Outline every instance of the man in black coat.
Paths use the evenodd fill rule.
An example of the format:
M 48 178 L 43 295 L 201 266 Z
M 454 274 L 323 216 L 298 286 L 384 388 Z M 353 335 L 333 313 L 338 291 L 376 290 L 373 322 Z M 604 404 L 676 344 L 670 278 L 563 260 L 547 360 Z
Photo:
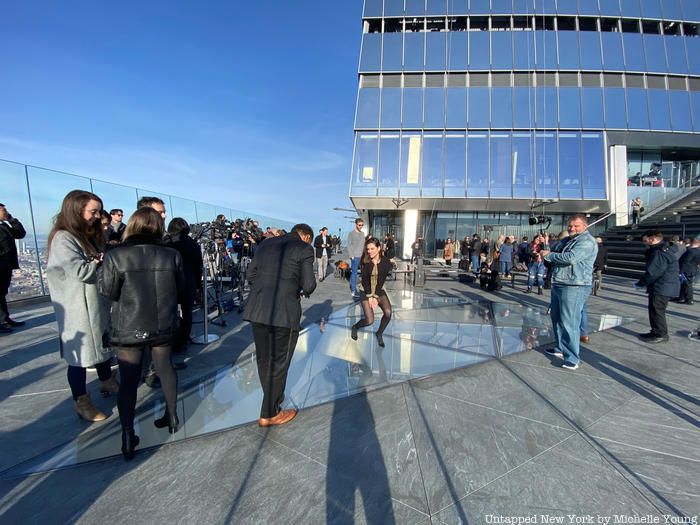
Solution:
M 317 288 L 313 270 L 314 250 L 310 245 L 313 235 L 311 227 L 305 224 L 296 224 L 289 235 L 270 238 L 260 245 L 248 269 L 248 279 L 252 284 L 243 318 L 251 322 L 255 341 L 258 372 L 263 390 L 263 399 L 259 421 L 261 427 L 284 424 L 296 417 L 297 409 L 281 409 L 289 367 L 299 335 L 301 311 L 300 295 L 308 296 Z
M 651 332 L 638 336 L 647 343 L 658 343 L 667 342 L 669 338 L 665 313 L 669 300 L 678 296 L 680 289 L 678 261 L 669 247 L 668 243 L 663 240 L 663 233 L 659 231 L 650 231 L 644 235 L 643 242 L 649 247 L 645 255 L 646 265 L 646 270 L 644 274 L 635 286 L 639 288 L 646 287 L 648 295 L 648 309 Z
M 681 288 L 680 295 L 677 302 L 690 305 L 694 304 L 693 289 L 694 281 L 699 269 L 700 263 L 700 239 L 693 239 L 691 243 L 679 260 L 681 279 Z
M 194 300 L 197 294 L 197 290 L 202 288 L 203 261 L 199 245 L 189 236 L 190 226 L 184 218 L 176 217 L 171 220 L 167 227 L 168 246 L 175 249 L 182 255 L 185 284 L 181 303 L 182 321 L 178 336 L 173 345 L 173 365 L 175 369 L 187 368 L 184 359 L 190 337 L 192 323 L 192 313 Z
M 9 290 L 13 269 L 19 269 L 18 257 L 15 240 L 25 238 L 26 232 L 20 221 L 14 218 L 6 209 L 4 204 L 0 204 L 0 333 L 7 333 L 12 331 L 12 328 L 24 325 L 26 323 L 11 320 L 6 300 L 6 296 Z

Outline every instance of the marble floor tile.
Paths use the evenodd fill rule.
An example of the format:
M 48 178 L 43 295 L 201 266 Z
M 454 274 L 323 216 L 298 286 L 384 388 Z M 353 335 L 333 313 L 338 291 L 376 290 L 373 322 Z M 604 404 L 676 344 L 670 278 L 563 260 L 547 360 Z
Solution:
M 454 400 L 405 384 L 404 388 L 420 465 L 431 514 L 449 505 L 572 435 L 570 431 Z
M 414 387 L 458 400 L 479 405 L 537 421 L 571 430 L 571 426 L 538 392 L 534 386 L 524 381 L 514 371 L 515 365 L 501 361 L 491 361 L 486 363 L 425 378 L 411 381 Z
M 637 396 L 635 391 L 626 386 L 599 376 L 574 372 L 558 367 L 546 367 L 542 368 L 512 363 L 505 363 L 512 373 L 524 383 L 528 385 L 538 396 L 571 424 L 583 429 L 597 420 L 602 416 L 617 408 L 629 400 Z
M 645 404 L 629 404 L 610 414 L 603 417 L 585 431 L 594 439 L 603 439 L 636 447 L 641 451 L 646 450 L 668 454 L 700 462 L 700 430 L 697 425 L 678 417 L 672 418 L 675 414 L 665 413 L 657 407 L 652 407 L 648 400 Z
M 587 516 L 636 515 L 661 515 L 660 511 L 655 507 L 593 448 L 581 437 L 576 435 L 469 495 L 458 502 L 436 513 L 437 518 L 448 524 L 467 523 L 471 524 L 492 523 L 493 516 L 536 516 L 536 523 L 545 523 L 541 516 L 564 517 L 563 523 L 569 523 L 567 515 Z
M 666 513 L 674 515 L 696 516 L 700 514 L 700 461 L 692 461 L 669 454 L 659 453 L 601 439 L 592 439 L 592 443 L 610 462 L 614 467 L 653 502 Z
M 285 426 L 271 429 L 255 429 L 257 433 L 266 434 L 271 440 L 312 458 L 325 466 L 334 473 L 341 473 L 350 482 L 361 484 L 366 480 L 376 484 L 376 490 L 388 493 L 396 500 L 427 514 L 428 509 L 402 386 L 398 385 L 336 401 L 301 411 L 293 422 Z

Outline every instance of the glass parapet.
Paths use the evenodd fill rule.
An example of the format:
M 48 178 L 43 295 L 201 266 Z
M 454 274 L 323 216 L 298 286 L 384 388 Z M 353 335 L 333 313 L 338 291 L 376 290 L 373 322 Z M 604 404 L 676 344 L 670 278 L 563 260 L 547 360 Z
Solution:
M 106 211 L 115 208 L 123 209 L 125 222 L 136 208 L 137 200 L 144 196 L 156 196 L 165 201 L 168 221 L 175 217 L 181 217 L 191 223 L 212 221 L 218 213 L 223 213 L 230 219 L 250 217 L 258 221 L 263 228 L 272 225 L 289 230 L 293 226 L 292 222 L 267 217 L 251 212 L 235 212 L 231 208 L 207 204 L 162 193 L 84 177 L 68 173 L 0 160 L 0 177 L 2 181 L 3 201 L 10 213 L 21 221 L 27 233 L 25 238 L 17 242 L 20 265 L 20 269 L 14 272 L 7 299 L 11 301 L 49 294 L 44 271 L 48 257 L 47 241 L 54 217 L 59 211 L 63 199 L 69 191 L 77 189 L 93 192 L 102 199 Z

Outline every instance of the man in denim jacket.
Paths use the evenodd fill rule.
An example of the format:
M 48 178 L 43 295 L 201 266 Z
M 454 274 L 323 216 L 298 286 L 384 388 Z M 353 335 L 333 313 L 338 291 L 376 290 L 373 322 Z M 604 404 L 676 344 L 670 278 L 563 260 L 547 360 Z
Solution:
M 591 291 L 593 268 L 598 249 L 595 239 L 587 230 L 589 224 L 584 214 L 576 214 L 569 218 L 567 230 L 570 236 L 556 246 L 556 252 L 542 251 L 543 258 L 553 265 L 551 304 L 551 317 L 555 334 L 556 348 L 547 351 L 548 354 L 565 359 L 562 367 L 573 370 L 577 369 L 579 365 L 580 328 L 582 316 L 582 310 L 586 300 Z

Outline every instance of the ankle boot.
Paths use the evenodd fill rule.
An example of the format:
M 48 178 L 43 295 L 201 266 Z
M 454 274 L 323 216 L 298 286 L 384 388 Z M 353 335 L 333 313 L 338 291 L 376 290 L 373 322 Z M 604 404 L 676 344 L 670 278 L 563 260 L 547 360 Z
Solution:
M 111 377 L 105 381 L 101 381 L 100 392 L 103 397 L 109 397 L 113 394 L 117 394 L 119 390 L 119 384 L 116 379 L 115 374 L 116 373 L 112 373 Z
M 178 417 L 176 413 L 171 415 L 167 407 L 164 414 L 161 418 L 154 420 L 154 426 L 158 428 L 163 428 L 167 426 L 171 435 L 177 432 L 179 427 L 179 421 Z
M 353 340 L 357 340 L 358 338 L 358 330 L 356 326 L 354 324 L 351 328 L 351 337 Z
M 135 453 L 135 449 L 138 445 L 140 441 L 139 437 L 135 435 L 133 427 L 122 427 L 122 443 L 121 450 L 125 460 L 128 461 L 134 458 Z
M 538 287 L 538 295 L 543 295 L 543 289 L 542 287 Z
M 525 291 L 525 293 L 531 293 L 532 291 L 532 287 L 529 287 L 529 285 Z
M 89 394 L 85 394 L 78 397 L 75 403 L 75 410 L 79 417 L 88 421 L 95 422 L 104 420 L 108 417 L 92 404 Z
M 379 332 L 376 332 L 375 334 L 377 339 L 378 345 L 383 348 L 385 347 L 385 344 L 383 338 L 383 334 Z

